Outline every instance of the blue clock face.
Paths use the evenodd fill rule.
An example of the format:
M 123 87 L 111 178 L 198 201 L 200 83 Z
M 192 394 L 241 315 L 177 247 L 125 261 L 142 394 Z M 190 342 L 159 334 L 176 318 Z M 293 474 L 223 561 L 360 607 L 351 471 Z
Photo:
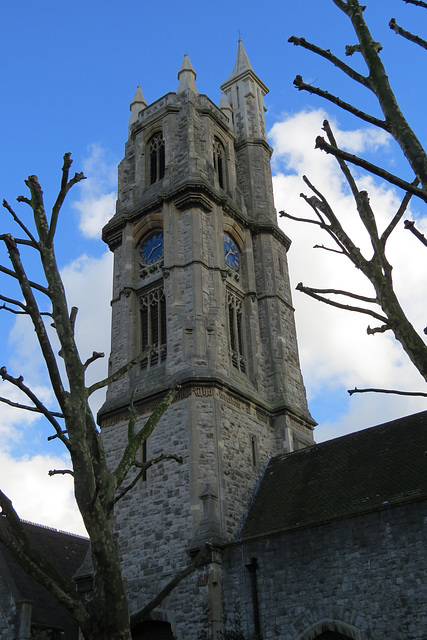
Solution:
M 224 234 L 224 247 L 225 261 L 228 266 L 236 271 L 240 265 L 240 257 L 239 252 L 236 245 L 232 239 L 226 234 Z
M 160 261 L 163 257 L 163 234 L 159 232 L 149 237 L 147 240 L 142 243 L 141 250 L 141 261 L 144 266 L 151 265 Z

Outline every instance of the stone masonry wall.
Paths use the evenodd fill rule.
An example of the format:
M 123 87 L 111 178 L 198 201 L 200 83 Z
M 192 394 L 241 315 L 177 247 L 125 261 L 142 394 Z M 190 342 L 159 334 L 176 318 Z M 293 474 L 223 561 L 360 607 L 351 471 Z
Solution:
M 249 573 L 245 566 L 255 556 L 259 567 L 257 573 L 262 640 L 310 640 L 321 631 L 321 624 L 314 636 L 307 631 L 323 620 L 342 624 L 342 628 L 355 629 L 360 640 L 423 640 L 427 627 L 427 588 L 425 554 L 426 550 L 426 532 L 425 503 L 415 504 L 385 509 L 383 511 L 250 542 L 228 549 L 223 567 L 224 583 L 224 611 L 230 621 L 240 609 L 245 637 L 250 638 L 254 631 Z

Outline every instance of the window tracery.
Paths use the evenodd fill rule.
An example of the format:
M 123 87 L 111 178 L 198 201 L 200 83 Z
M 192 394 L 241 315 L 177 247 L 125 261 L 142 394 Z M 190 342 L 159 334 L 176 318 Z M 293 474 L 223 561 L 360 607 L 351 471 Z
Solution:
M 166 330 L 166 307 L 163 283 L 144 292 L 140 297 L 141 335 L 142 351 L 148 350 L 148 355 L 141 361 L 141 370 L 149 370 L 154 367 L 159 365 L 166 360 L 167 351 Z
M 243 373 L 246 373 L 246 359 L 244 355 L 243 324 L 243 301 L 240 297 L 230 290 L 227 290 L 227 301 L 229 332 L 229 343 L 232 363 L 234 367 Z
M 213 154 L 213 161 L 214 169 L 217 175 L 218 179 L 218 183 L 220 188 L 225 188 L 225 152 L 224 147 L 219 139 L 215 137 L 214 141 Z
M 148 146 L 150 167 L 150 184 L 153 184 L 162 179 L 165 173 L 165 143 L 162 132 L 157 132 L 149 139 Z

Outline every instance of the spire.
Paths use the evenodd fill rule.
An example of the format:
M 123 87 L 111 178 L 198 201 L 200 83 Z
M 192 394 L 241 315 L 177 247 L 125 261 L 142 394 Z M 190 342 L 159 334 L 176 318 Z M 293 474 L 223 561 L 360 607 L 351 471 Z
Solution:
M 187 53 L 185 53 L 183 62 L 178 73 L 179 84 L 177 89 L 177 93 L 180 93 L 187 89 L 189 89 L 196 93 L 198 93 L 195 85 L 196 73 L 190 61 Z
M 235 65 L 231 74 L 228 79 L 224 84 L 227 84 L 238 76 L 247 71 L 253 71 L 251 64 L 244 48 L 242 40 L 239 37 L 238 44 L 238 49 L 236 58 Z
M 236 60 L 232 73 L 226 81 L 221 86 L 221 90 L 226 93 L 234 115 L 234 126 L 235 132 L 239 138 L 249 137 L 249 138 L 266 140 L 263 97 L 270 91 L 253 70 L 246 53 L 241 39 L 239 39 Z
M 239 37 L 237 54 L 235 64 L 232 72 L 228 79 L 221 85 L 221 89 L 229 96 L 229 90 L 232 85 L 237 85 L 239 81 L 248 79 L 255 82 L 260 88 L 264 96 L 269 92 L 267 87 L 255 73 L 244 48 L 242 40 Z M 233 108 L 234 108 L 233 100 L 230 101 Z
M 232 121 L 232 108 L 226 95 L 224 91 L 223 90 L 221 97 L 218 107 L 229 120 L 231 124 Z
M 138 85 L 134 96 L 130 104 L 131 115 L 129 119 L 129 132 L 132 125 L 137 121 L 139 112 L 146 107 L 147 107 L 147 103 L 141 89 L 141 85 Z

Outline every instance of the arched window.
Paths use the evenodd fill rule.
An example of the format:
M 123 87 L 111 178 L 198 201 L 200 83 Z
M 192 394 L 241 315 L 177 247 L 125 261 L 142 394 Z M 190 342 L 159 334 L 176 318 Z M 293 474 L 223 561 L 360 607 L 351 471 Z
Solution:
M 149 157 L 150 167 L 149 165 L 150 173 L 150 184 L 153 184 L 163 178 L 165 173 L 165 144 L 162 132 L 158 132 L 152 136 L 148 143 Z
M 229 341 L 232 363 L 235 368 L 244 373 L 246 372 L 246 360 L 244 356 L 243 329 L 243 316 L 242 312 L 243 302 L 241 298 L 233 292 L 229 290 L 227 292 L 227 301 L 229 328 Z
M 166 360 L 167 349 L 166 332 L 166 305 L 163 284 L 146 290 L 140 297 L 141 333 L 142 350 L 148 350 L 148 354 L 141 362 L 141 370 L 148 370 L 159 365 Z
M 213 161 L 214 169 L 217 175 L 218 179 L 218 183 L 220 188 L 225 188 L 225 151 L 221 141 L 217 138 L 214 139 L 213 156 Z

